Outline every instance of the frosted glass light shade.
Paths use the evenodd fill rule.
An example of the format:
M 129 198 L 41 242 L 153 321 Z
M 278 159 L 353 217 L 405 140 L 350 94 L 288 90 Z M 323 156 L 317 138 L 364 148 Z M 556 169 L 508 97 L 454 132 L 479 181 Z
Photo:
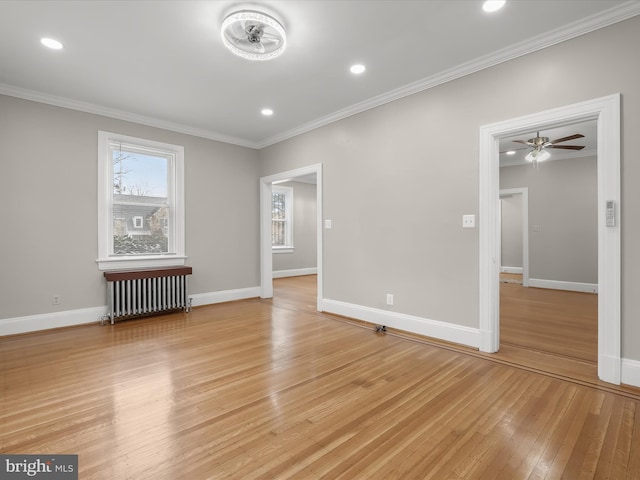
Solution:
M 549 159 L 551 155 L 550 154 L 547 150 L 540 150 L 534 149 L 525 156 L 525 159 L 532 162 L 534 161 L 538 162 L 543 161 Z

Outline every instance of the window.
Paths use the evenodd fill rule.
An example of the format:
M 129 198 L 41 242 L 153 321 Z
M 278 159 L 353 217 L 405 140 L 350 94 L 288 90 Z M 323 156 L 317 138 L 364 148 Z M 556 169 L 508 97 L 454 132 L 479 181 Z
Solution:
M 98 263 L 101 270 L 178 265 L 185 264 L 184 242 L 184 210 L 183 191 L 184 151 L 183 147 L 106 132 L 99 132 L 99 203 L 98 207 L 99 253 Z
M 133 219 L 134 228 L 143 228 L 144 222 L 144 218 L 141 216 L 134 216 Z
M 274 252 L 289 252 L 293 251 L 293 192 L 293 188 L 289 187 L 273 186 L 272 189 L 272 248 Z

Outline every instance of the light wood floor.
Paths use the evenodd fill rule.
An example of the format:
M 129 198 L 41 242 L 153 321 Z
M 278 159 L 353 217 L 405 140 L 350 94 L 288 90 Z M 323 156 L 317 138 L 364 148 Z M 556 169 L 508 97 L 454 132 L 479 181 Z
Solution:
M 597 294 L 526 287 L 516 283 L 501 283 L 500 288 L 501 302 L 500 335 L 501 343 L 506 343 L 588 362 L 597 362 L 598 298 Z
M 501 311 L 500 326 L 500 355 L 505 355 L 513 361 L 528 361 L 530 366 L 591 382 L 597 382 L 597 362 L 598 298 L 596 294 L 523 287 L 516 283 L 500 283 L 500 307 Z
M 332 316 L 315 312 L 315 287 L 297 292 L 293 284 L 276 280 L 274 300 L 250 300 L 197 308 L 189 314 L 175 314 L 103 326 L 93 325 L 0 338 L 0 452 L 5 453 L 78 453 L 81 479 L 349 479 L 630 479 L 640 479 L 640 396 L 611 392 L 512 366 L 468 352 L 389 334 L 382 335 Z

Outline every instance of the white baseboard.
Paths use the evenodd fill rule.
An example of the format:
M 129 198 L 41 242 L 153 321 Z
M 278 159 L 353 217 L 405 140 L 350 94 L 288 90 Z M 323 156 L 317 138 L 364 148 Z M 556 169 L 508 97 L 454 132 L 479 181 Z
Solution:
M 317 274 L 317 267 L 309 267 L 311 268 L 306 268 L 286 270 L 273 271 L 273 278 L 278 278 L 309 275 Z
M 327 299 L 318 299 L 318 306 L 320 310 L 380 325 L 384 325 L 413 333 L 478 348 L 480 335 L 477 329 L 419 317 Z M 11 335 L 77 325 L 96 323 L 107 313 L 107 306 L 81 309 L 4 319 L 0 319 L 0 336 Z M 247 288 L 190 295 L 192 306 L 197 306 L 260 297 L 260 287 Z M 640 361 L 628 359 L 621 359 L 621 383 L 640 388 Z
M 188 295 L 192 300 L 192 307 L 226 302 L 251 298 L 260 297 L 261 291 L 260 287 L 248 287 L 250 288 L 237 289 Z
M 623 358 L 621 365 L 621 383 L 629 385 L 636 387 L 640 387 L 640 361 L 632 360 Z
M 619 385 L 621 381 L 621 359 L 610 355 L 598 354 L 597 370 L 598 378 L 602 381 L 617 385 Z
M 523 267 L 518 267 L 502 266 L 501 268 L 501 272 L 504 273 L 519 274 L 523 274 Z
M 480 335 L 477 329 L 400 313 L 394 312 L 327 299 L 322 299 L 322 308 L 324 312 L 332 313 L 364 321 L 426 336 L 438 339 L 478 348 Z
M 588 293 L 598 293 L 598 284 L 560 281 L 530 278 L 529 281 L 529 287 L 533 287 L 551 289 L 564 290 Z
M 0 319 L 0 336 L 11 335 L 56 328 L 99 322 L 103 315 L 107 314 L 107 306 L 73 310 L 27 316 L 4 319 Z
M 107 306 L 89 308 L 42 314 L 4 319 L 0 319 L 0 337 L 4 336 L 63 327 L 99 322 L 103 316 L 107 314 Z M 192 306 L 211 304 L 256 297 L 260 297 L 260 287 L 249 288 L 189 295 L 192 300 Z

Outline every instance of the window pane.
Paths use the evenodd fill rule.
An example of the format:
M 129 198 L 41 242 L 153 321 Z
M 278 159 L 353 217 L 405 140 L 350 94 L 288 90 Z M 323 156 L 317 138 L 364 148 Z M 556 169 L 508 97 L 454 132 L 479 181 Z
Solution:
M 165 157 L 139 153 L 123 148 L 117 147 L 112 150 L 113 170 L 113 195 L 124 195 L 163 198 L 166 204 L 168 180 L 168 159 Z
M 285 228 L 285 223 L 282 221 L 272 220 L 272 245 L 279 246 L 283 246 L 286 244 L 285 239 L 286 241 Z
M 272 195 L 272 245 L 277 246 L 282 246 L 286 245 L 286 194 L 273 192 Z
M 286 212 L 285 209 L 286 195 L 282 193 L 272 193 L 272 219 L 284 220 Z
M 112 213 L 113 223 L 113 246 L 115 255 L 151 254 L 160 253 L 168 253 L 168 229 L 169 225 L 168 212 L 168 206 L 153 206 L 142 204 L 114 204 Z

